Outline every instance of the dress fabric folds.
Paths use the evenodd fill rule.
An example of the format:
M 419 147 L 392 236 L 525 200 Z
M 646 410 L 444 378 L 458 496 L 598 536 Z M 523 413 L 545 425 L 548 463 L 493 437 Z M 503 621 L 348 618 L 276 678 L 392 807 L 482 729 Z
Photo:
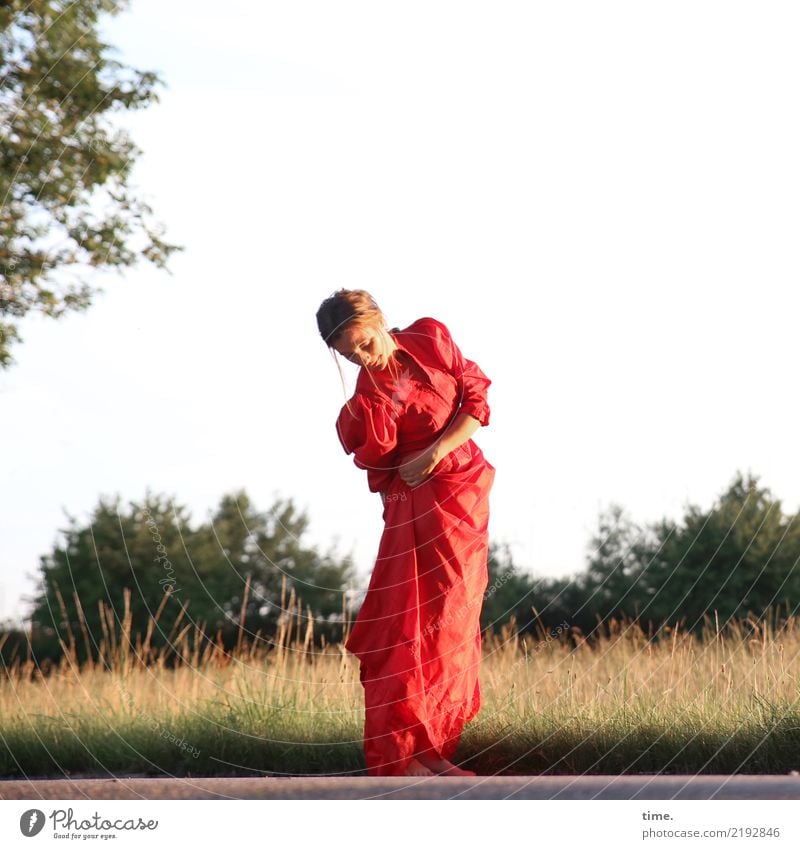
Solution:
M 389 368 L 359 372 L 354 395 L 340 412 L 335 425 L 342 445 L 358 467 L 366 470 L 369 489 L 382 496 L 384 528 L 366 596 L 344 647 L 359 658 L 365 703 L 364 750 L 369 776 L 404 775 L 411 757 L 420 752 L 450 760 L 456 751 L 464 725 L 476 716 L 482 703 L 478 675 L 481 652 L 480 613 L 487 582 L 489 495 L 496 472 L 472 438 L 446 455 L 423 483 L 410 488 L 399 475 L 398 465 L 415 452 L 431 445 L 459 413 L 468 412 L 484 426 L 489 424 L 488 379 L 476 363 L 464 357 L 443 322 L 425 316 L 403 329 L 389 331 L 397 344 L 395 373 Z

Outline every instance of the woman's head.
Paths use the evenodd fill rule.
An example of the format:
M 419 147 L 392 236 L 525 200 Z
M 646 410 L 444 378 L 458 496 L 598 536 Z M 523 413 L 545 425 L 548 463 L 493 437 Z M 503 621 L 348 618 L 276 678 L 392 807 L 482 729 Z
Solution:
M 370 369 L 380 369 L 387 366 L 396 345 L 387 332 L 385 319 L 375 299 L 367 291 L 358 289 L 351 290 L 339 289 L 322 303 L 317 312 L 317 323 L 321 336 L 328 346 L 350 361 Z
M 366 290 L 357 289 L 351 290 L 339 289 L 323 301 L 316 314 L 319 332 L 331 351 L 335 351 L 347 359 L 364 367 L 373 384 L 377 386 L 372 371 L 387 368 L 396 376 L 393 366 L 393 354 L 398 346 L 387 331 L 383 314 L 374 298 Z M 337 366 L 344 387 L 344 379 L 337 359 Z

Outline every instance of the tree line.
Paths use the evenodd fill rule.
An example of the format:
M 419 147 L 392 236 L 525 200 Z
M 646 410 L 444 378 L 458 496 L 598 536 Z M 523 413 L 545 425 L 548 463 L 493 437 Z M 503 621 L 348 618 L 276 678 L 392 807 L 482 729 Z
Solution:
M 102 638 L 122 622 L 126 591 L 132 636 L 150 631 L 153 648 L 166 645 L 176 620 L 196 628 L 227 647 L 234 646 L 244 630 L 248 637 L 270 641 L 290 616 L 303 631 L 312 620 L 315 643 L 337 642 L 356 615 L 362 597 L 352 556 L 303 543 L 309 520 L 289 499 L 278 499 L 268 512 L 257 511 L 244 489 L 224 495 L 208 520 L 194 525 L 185 506 L 149 491 L 143 501 L 122 505 L 119 497 L 100 500 L 86 523 L 71 516 L 52 550 L 40 558 L 38 590 L 30 599 L 30 649 L 25 634 L 10 628 L 1 647 L 4 661 L 31 649 L 37 657 L 55 658 L 78 635 L 77 655 L 96 657 Z M 780 606 L 789 614 L 800 597 L 800 523 L 753 477 L 740 474 L 708 509 L 689 504 L 681 520 L 664 519 L 639 527 L 618 503 L 603 512 L 589 544 L 586 568 L 572 576 L 538 578 L 515 563 L 507 545 L 492 540 L 488 558 L 489 581 L 482 605 L 481 628 L 542 636 L 556 628 L 587 637 L 612 619 L 629 618 L 654 633 L 667 626 L 699 631 L 708 616 L 722 624 L 731 618 L 761 618 Z
M 709 508 L 688 504 L 681 519 L 665 518 L 639 526 L 622 505 L 613 504 L 600 514 L 596 531 L 589 541 L 586 567 L 569 577 L 536 579 L 516 567 L 508 554 L 495 563 L 496 574 L 505 579 L 484 608 L 484 625 L 505 621 L 512 614 L 520 631 L 540 633 L 564 621 L 578 632 L 588 636 L 614 619 L 635 620 L 643 630 L 657 634 L 664 629 L 679 627 L 699 634 L 709 621 L 720 628 L 729 620 L 759 619 L 771 615 L 793 616 L 800 598 L 800 513 L 785 513 L 780 502 L 767 488 L 759 485 L 759 477 L 738 472 L 730 484 Z

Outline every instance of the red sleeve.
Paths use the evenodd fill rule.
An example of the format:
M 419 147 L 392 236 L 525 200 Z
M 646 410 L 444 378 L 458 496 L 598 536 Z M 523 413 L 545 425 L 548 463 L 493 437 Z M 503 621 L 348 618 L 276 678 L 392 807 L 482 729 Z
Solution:
M 414 323 L 425 327 L 433 341 L 437 353 L 445 368 L 451 372 L 459 383 L 461 401 L 460 412 L 468 413 L 480 421 L 482 426 L 488 425 L 490 420 L 490 409 L 487 398 L 488 389 L 492 382 L 474 361 L 465 358 L 452 338 L 446 325 L 435 319 L 426 317 Z
M 387 487 L 390 479 L 396 470 L 393 464 L 395 450 L 397 446 L 397 436 L 396 413 L 388 403 L 357 392 L 349 401 L 351 411 L 345 404 L 342 408 L 336 422 L 337 433 L 346 454 L 354 453 L 354 464 L 359 468 L 367 470 L 368 485 L 371 492 L 378 492 Z

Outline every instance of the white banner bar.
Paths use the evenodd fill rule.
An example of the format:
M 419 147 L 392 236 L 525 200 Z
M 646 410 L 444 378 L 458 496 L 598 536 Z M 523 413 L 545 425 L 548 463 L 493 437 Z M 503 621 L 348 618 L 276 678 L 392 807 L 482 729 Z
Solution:
M 0 847 L 29 847 L 44 843 L 89 842 L 122 846 L 219 847 L 232 845 L 232 840 L 243 839 L 246 845 L 320 847 L 327 849 L 384 849 L 441 846 L 585 846 L 614 849 L 638 846 L 745 847 L 800 847 L 800 804 L 796 801 L 758 800 L 717 801 L 547 800 L 488 800 L 484 801 L 430 800 L 290 800 L 56 801 L 0 800 Z

